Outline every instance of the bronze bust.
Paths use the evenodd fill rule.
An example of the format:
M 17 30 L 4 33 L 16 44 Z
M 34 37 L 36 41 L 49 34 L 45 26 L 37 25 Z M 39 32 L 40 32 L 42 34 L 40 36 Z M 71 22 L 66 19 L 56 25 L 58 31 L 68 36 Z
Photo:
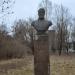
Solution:
M 31 25 L 32 25 L 37 32 L 38 35 L 45 34 L 49 27 L 50 25 L 51 27 L 52 23 L 53 22 L 45 20 L 45 12 L 44 8 L 40 8 L 38 11 L 38 17 L 39 15 L 38 20 L 33 21 Z

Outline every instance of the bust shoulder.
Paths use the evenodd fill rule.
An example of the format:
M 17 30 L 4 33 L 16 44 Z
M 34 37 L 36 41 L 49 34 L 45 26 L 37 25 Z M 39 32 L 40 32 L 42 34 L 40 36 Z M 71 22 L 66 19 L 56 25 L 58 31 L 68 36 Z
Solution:
M 48 21 L 50 27 L 52 24 L 52 22 L 50 21 Z
M 48 24 L 50 27 L 52 24 L 52 22 L 48 20 L 44 20 L 44 22 Z

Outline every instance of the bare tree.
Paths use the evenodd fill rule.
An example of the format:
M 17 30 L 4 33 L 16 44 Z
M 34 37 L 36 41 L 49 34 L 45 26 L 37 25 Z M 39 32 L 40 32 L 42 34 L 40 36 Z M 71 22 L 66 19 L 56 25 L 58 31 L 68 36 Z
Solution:
M 0 19 L 1 25 L 6 25 L 6 21 L 8 17 L 6 16 L 10 16 L 9 15 L 14 13 L 12 9 L 13 5 L 15 2 L 15 0 L 1 0 L 0 5 Z
M 21 19 L 17 21 L 14 23 L 13 31 L 14 35 L 14 38 L 20 42 L 21 44 L 25 44 L 26 45 L 31 49 L 33 55 L 34 50 L 33 43 L 33 33 L 32 32 L 33 30 L 31 26 L 32 19 L 30 19 L 27 21 Z
M 25 42 L 30 43 L 31 41 L 31 35 L 32 37 L 31 32 L 31 24 L 32 20 L 30 18 L 29 21 L 26 21 L 21 19 L 19 20 L 14 23 L 13 30 L 14 35 L 15 39 L 17 39 L 21 41 L 21 42 Z
M 75 50 L 75 18 L 73 18 L 73 24 L 72 28 L 71 37 L 73 45 L 73 49 Z
M 66 47 L 68 53 L 68 48 L 69 34 L 68 29 L 71 23 L 70 22 L 71 17 L 69 13 L 68 9 L 61 5 L 61 6 L 56 5 L 55 8 L 55 14 L 54 19 L 55 17 L 54 21 L 55 19 L 55 23 L 57 27 L 56 26 L 57 35 L 57 39 L 59 52 L 59 55 L 61 55 L 61 51 L 65 49 Z

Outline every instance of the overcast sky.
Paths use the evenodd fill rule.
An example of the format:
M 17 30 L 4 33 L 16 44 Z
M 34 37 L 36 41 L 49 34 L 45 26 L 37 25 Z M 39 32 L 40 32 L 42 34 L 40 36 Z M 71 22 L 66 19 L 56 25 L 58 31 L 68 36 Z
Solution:
M 37 14 L 37 10 L 39 3 L 43 0 L 16 0 L 14 7 L 15 16 L 17 19 L 20 18 L 26 18 L 33 17 Z M 52 1 L 53 5 L 54 3 L 58 4 L 61 4 L 68 8 L 69 8 L 69 9 L 73 16 L 74 15 L 75 17 L 75 0 L 49 0 Z
M 12 22 L 15 20 L 20 19 L 28 19 L 30 17 L 34 18 L 35 16 L 36 14 L 37 16 L 37 11 L 39 3 L 43 0 L 15 0 L 15 3 L 12 10 L 14 11 L 14 14 L 8 17 L 8 21 L 10 25 L 11 23 Z M 49 0 L 52 1 L 52 4 L 56 3 L 56 4 L 60 5 L 61 4 L 68 8 L 69 8 L 70 11 L 73 16 L 75 16 L 75 0 Z M 8 25 L 9 28 L 11 26 L 9 25 Z

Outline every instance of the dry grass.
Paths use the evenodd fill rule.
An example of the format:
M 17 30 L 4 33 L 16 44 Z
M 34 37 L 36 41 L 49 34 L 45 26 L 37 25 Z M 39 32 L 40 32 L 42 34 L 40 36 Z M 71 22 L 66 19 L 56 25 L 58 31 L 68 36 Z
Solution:
M 53 55 L 52 57 L 51 55 L 50 63 L 51 61 L 50 65 L 51 63 L 51 75 L 75 75 L 75 59 L 73 55 L 73 57 L 71 56 L 66 56 L 68 55 L 64 56 L 57 56 Z
M 15 59 L 3 61 L 0 62 L 0 75 L 34 75 L 33 72 L 34 74 L 33 67 L 34 67 L 33 64 L 34 66 L 33 61 L 33 56 L 28 56 L 28 57 L 20 59 Z M 55 55 L 51 55 L 50 58 L 50 62 L 51 70 L 50 68 L 51 72 L 50 70 L 51 74 L 49 75 L 75 75 L 75 60 L 74 56 L 60 56 L 60 57 Z

